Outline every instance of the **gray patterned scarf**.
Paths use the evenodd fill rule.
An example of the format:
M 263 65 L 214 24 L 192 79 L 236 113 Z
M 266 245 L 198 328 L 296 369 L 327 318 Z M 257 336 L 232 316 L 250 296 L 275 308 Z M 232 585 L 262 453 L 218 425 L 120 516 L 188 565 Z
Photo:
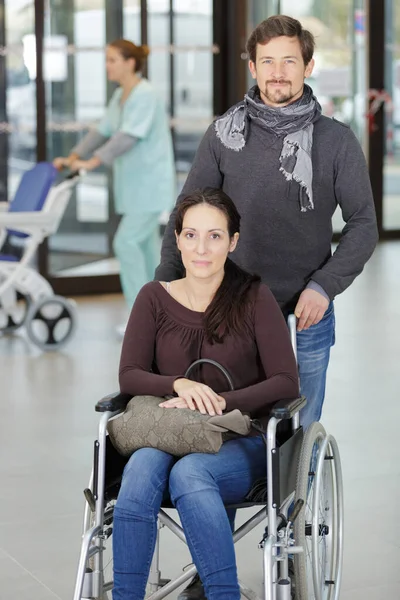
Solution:
M 311 156 L 313 136 L 313 124 L 319 117 L 321 113 L 321 108 L 310 87 L 305 84 L 303 95 L 296 101 L 286 106 L 280 107 L 271 107 L 263 103 L 260 98 L 258 86 L 253 86 L 245 96 L 244 102 L 237 106 L 225 116 L 216 120 L 215 125 L 216 133 L 224 146 L 235 151 L 240 151 L 246 144 L 250 120 L 254 120 L 268 131 L 279 137 L 284 136 L 283 146 L 280 158 L 280 170 L 288 181 L 294 180 L 299 183 L 299 200 L 301 212 L 314 209 L 312 186 L 313 173 Z

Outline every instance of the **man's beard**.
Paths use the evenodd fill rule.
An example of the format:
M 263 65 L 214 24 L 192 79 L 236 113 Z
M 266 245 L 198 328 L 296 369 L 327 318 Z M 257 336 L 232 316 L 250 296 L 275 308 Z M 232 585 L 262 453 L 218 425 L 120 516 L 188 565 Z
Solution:
M 268 101 L 277 104 L 281 104 L 288 103 L 295 95 L 293 91 L 291 82 L 286 80 L 279 82 L 287 84 L 286 88 L 280 89 L 269 89 L 269 85 L 272 83 L 279 83 L 275 81 L 267 81 L 264 89 L 263 94 Z

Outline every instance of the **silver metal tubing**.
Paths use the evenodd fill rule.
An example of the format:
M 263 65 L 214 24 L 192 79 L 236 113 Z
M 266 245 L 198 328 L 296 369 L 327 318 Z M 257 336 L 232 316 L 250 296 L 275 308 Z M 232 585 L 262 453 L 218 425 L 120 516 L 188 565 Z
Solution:
M 87 559 L 89 559 L 93 556 L 99 552 L 99 548 L 95 545 L 91 545 L 88 551 L 87 555 Z
M 184 533 L 182 527 L 177 524 L 162 508 L 159 513 L 159 519 L 162 524 L 166 526 L 183 542 L 187 544 L 186 538 Z
M 294 314 L 290 314 L 288 317 L 288 324 L 291 342 L 294 354 L 297 362 L 297 320 Z M 296 432 L 300 426 L 300 417 L 299 412 L 294 415 L 292 422 L 292 428 L 293 432 Z
M 95 525 L 100 528 L 101 533 L 103 531 L 104 523 L 104 500 L 105 478 L 106 445 L 107 423 L 114 415 L 119 414 L 119 411 L 107 411 L 101 416 L 99 425 L 98 438 L 98 442 L 99 446 L 98 450 L 97 481 L 97 493 L 96 504 Z M 102 587 L 103 585 L 103 540 L 99 535 L 95 542 L 99 552 L 94 556 L 95 570 L 93 581 L 93 591 L 95 597 L 102 597 L 103 593 Z
M 147 597 L 146 600 L 161 600 L 166 597 L 195 575 L 197 572 L 196 566 L 189 567 L 190 568 L 177 578 L 164 586 L 156 592 Z
M 149 589 L 151 593 L 156 592 L 159 588 L 160 584 L 161 574 L 159 568 L 159 556 L 160 534 L 160 523 L 158 520 L 157 525 L 157 533 L 155 547 L 151 564 L 150 569 L 148 580 Z
M 329 436 L 326 436 L 320 448 L 317 462 L 314 489 L 312 513 L 312 548 L 313 580 L 315 600 L 322 600 L 321 591 L 321 579 L 319 559 L 319 544 L 320 540 L 319 531 L 319 526 L 320 512 L 319 507 L 321 488 L 322 474 L 325 462 L 325 458 L 329 442 Z
M 297 361 L 297 333 L 296 329 L 297 327 L 297 323 L 296 318 L 294 314 L 290 314 L 288 317 L 288 324 L 291 342 L 294 354 L 296 354 L 295 355 Z
M 276 430 L 279 420 L 274 417 L 271 417 L 268 423 L 267 430 L 267 490 L 268 522 L 269 533 L 274 536 L 276 541 L 277 527 L 277 517 L 276 510 L 278 507 L 273 502 L 273 479 L 272 475 L 273 471 L 273 453 L 277 452 L 276 445 Z
M 261 600 L 258 594 L 256 594 L 253 590 L 249 588 L 239 580 L 239 584 L 241 595 L 243 596 L 249 600 Z
M 291 590 L 291 586 L 290 581 L 291 580 L 287 579 L 283 582 L 278 582 L 277 587 L 277 600 L 290 600 L 292 599 Z
M 95 526 L 91 529 L 87 531 L 83 537 L 78 565 L 75 589 L 74 592 L 73 600 L 81 600 L 84 578 L 85 576 L 87 559 L 90 545 L 94 537 L 95 537 L 100 533 L 101 529 Z
M 233 539 L 234 543 L 238 542 L 241 539 L 256 527 L 260 523 L 266 518 L 267 514 L 267 509 L 268 508 L 264 507 L 250 519 L 245 523 L 237 530 L 233 533 Z
M 338 537 L 336 547 L 336 563 L 335 584 L 333 600 L 339 600 L 341 582 L 342 578 L 343 560 L 343 546 L 344 524 L 343 518 L 344 512 L 344 503 L 343 484 L 341 463 L 339 451 L 337 443 L 333 436 L 329 436 L 329 444 L 331 453 L 333 457 L 333 464 L 335 472 L 336 490 L 336 498 L 337 504 L 336 508 L 337 516 L 337 527 Z
M 91 522 L 91 518 L 92 512 L 90 508 L 89 504 L 85 498 L 84 516 L 83 521 L 83 529 L 82 534 L 83 536 L 88 529 L 89 529 Z M 91 491 L 92 490 L 93 484 L 93 468 L 92 466 L 91 474 L 88 487 Z
M 300 411 L 299 411 L 297 412 L 296 412 L 292 419 L 292 430 L 294 434 L 299 428 L 300 426 Z
M 161 600 L 167 596 L 196 574 L 197 570 L 195 566 L 193 566 L 180 576 L 167 584 L 157 591 L 155 591 L 145 600 Z M 238 541 L 253 529 L 261 522 L 265 519 L 268 510 L 264 507 L 234 533 L 233 538 L 234 544 Z M 161 523 L 169 528 L 183 542 L 187 543 L 183 530 L 162 508 L 159 514 L 159 519 Z M 245 596 L 251 600 L 261 600 L 256 596 Z M 246 588 L 248 594 L 254 593 L 248 588 Z
M 292 492 L 283 502 L 280 508 L 280 512 L 287 518 L 289 509 L 293 503 L 295 498 L 295 492 Z
M 276 588 L 275 584 L 276 580 L 273 575 L 273 550 L 275 541 L 273 536 L 269 535 L 264 545 L 264 558 L 263 562 L 264 570 L 264 596 L 265 600 L 276 600 Z
M 279 420 L 273 417 L 268 421 L 267 432 L 267 506 L 268 510 L 267 514 L 268 518 L 268 529 L 271 547 L 270 551 L 271 557 L 269 567 L 270 568 L 269 575 L 275 583 L 277 580 L 277 564 L 275 558 L 276 547 L 274 546 L 277 540 L 277 511 L 278 507 L 273 503 L 273 479 L 272 475 L 273 471 L 273 454 L 277 452 L 276 445 L 276 431 Z M 273 585 L 271 600 L 276 600 L 276 587 Z M 264 545 L 264 557 L 268 554 Z

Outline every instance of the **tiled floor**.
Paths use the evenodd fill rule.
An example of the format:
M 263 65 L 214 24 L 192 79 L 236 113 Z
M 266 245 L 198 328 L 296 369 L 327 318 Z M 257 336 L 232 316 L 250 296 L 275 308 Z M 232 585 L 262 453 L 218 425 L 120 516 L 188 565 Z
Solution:
M 123 299 L 116 297 L 78 299 L 79 325 L 76 337 L 62 353 L 43 354 L 31 346 L 22 335 L 0 339 L 0 371 L 2 387 L 2 411 L 0 424 L 0 600 L 71 600 L 79 547 L 84 488 L 90 472 L 92 444 L 98 422 L 93 407 L 97 399 L 116 388 L 120 343 L 114 337 L 114 327 L 125 318 Z M 336 300 L 337 342 L 332 354 L 323 423 L 337 437 L 342 455 L 345 491 L 345 549 L 342 600 L 400 599 L 400 447 L 398 443 L 400 416 L 399 388 L 400 376 L 400 244 L 392 242 L 380 246 L 363 274 L 350 289 Z M 237 545 L 241 578 L 256 586 L 260 581 L 261 556 L 257 547 L 261 531 L 257 531 Z M 175 575 L 190 560 L 181 543 L 166 533 L 162 552 L 168 575 Z

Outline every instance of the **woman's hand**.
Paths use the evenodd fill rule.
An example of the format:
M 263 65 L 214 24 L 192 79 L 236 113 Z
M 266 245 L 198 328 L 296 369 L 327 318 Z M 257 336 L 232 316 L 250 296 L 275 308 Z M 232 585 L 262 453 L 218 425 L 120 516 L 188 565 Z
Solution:
M 197 410 L 202 414 L 208 414 L 212 416 L 216 415 L 221 415 L 226 406 L 226 402 L 224 398 L 215 393 L 211 388 L 204 384 L 198 383 L 185 378 L 175 380 L 173 388 L 178 395 L 178 398 L 173 398 L 160 404 L 161 407 L 170 408 L 188 408 L 192 410 Z
M 53 161 L 53 165 L 60 171 L 65 168 L 70 168 L 72 163 L 78 159 L 80 158 L 77 154 L 73 153 L 74 154 L 71 154 L 67 157 L 56 157 Z
M 69 162 L 70 162 L 68 157 L 58 157 L 53 160 L 53 164 L 56 169 L 60 171 L 65 168 L 68 168 L 69 166 Z
M 81 171 L 79 170 L 89 171 L 93 170 L 100 166 L 101 162 L 99 158 L 95 156 L 88 160 L 74 160 L 70 165 L 70 169 L 73 171 Z

